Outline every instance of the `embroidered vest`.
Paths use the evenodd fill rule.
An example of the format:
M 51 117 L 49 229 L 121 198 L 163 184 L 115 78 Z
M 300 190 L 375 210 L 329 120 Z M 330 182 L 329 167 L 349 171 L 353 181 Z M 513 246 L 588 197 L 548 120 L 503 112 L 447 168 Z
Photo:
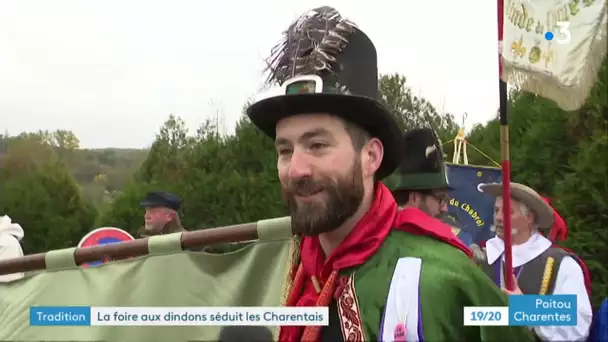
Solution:
M 401 324 L 404 328 L 404 341 L 424 341 L 424 329 L 421 317 L 422 306 L 420 300 L 420 283 L 423 275 L 422 260 L 432 265 L 443 265 L 446 259 L 459 259 L 467 263 L 472 263 L 460 250 L 426 236 L 421 236 L 395 231 L 390 234 L 378 251 L 365 264 L 353 269 L 346 270 L 342 273 L 349 278 L 338 300 L 333 302 L 330 306 L 329 326 L 323 328 L 320 341 L 393 341 L 396 327 Z M 434 273 L 444 271 L 431 265 L 427 270 L 426 279 L 434 278 Z M 426 295 L 428 306 L 433 299 Z
M 571 255 L 562 249 L 554 247 L 551 247 L 535 258 L 521 266 L 514 268 L 514 272 L 517 278 L 517 282 L 521 290 L 525 294 L 552 294 L 554 290 L 558 270 L 563 258 Z M 501 271 L 502 255 L 492 264 L 484 263 L 482 267 L 484 271 L 494 282 L 497 286 L 501 287 Z

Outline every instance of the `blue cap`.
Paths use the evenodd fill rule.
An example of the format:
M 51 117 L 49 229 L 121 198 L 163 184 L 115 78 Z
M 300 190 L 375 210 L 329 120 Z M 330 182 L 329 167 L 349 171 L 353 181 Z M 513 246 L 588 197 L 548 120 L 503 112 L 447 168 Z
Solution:
M 178 211 L 181 205 L 181 201 L 180 197 L 175 194 L 168 192 L 149 192 L 142 202 L 140 202 L 140 206 L 145 208 L 152 207 L 164 207 Z

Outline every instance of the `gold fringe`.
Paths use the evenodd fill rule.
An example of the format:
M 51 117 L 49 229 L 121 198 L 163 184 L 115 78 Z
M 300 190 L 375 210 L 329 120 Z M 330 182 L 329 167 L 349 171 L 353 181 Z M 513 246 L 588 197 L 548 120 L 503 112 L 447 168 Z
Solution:
M 543 276 L 539 293 L 539 295 L 544 295 L 547 293 L 555 261 L 553 257 L 548 257 L 548 258 L 545 265 Z
M 287 267 L 285 274 L 282 293 L 281 300 L 281 305 L 286 305 L 293 283 L 293 279 L 295 275 L 296 270 L 296 266 L 299 265 L 300 259 L 300 244 L 301 240 L 299 236 L 294 236 L 292 242 L 290 250 L 290 257 L 289 264 L 285 267 Z
M 502 59 L 503 70 L 501 79 L 506 82 L 527 91 L 552 100 L 562 109 L 568 111 L 578 110 L 585 102 L 595 84 L 598 75 L 607 52 L 608 40 L 608 33 L 606 28 L 608 25 L 608 1 L 602 10 L 604 13 L 602 18 L 600 18 L 601 23 L 588 52 L 585 59 L 584 65 L 571 65 L 572 69 L 579 68 L 578 77 L 574 79 L 571 85 L 565 87 L 557 82 L 555 77 L 536 72 L 531 72 L 525 68 L 515 65 L 504 59 Z

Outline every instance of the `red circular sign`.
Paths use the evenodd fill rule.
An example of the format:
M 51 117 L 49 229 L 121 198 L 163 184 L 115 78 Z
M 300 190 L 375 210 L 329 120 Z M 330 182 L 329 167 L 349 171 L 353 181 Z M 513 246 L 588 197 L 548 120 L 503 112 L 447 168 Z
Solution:
M 82 238 L 77 247 L 82 248 L 103 245 L 107 244 L 125 242 L 135 240 L 128 232 L 118 228 L 108 227 L 103 227 L 94 230 L 89 233 Z M 108 261 L 106 260 L 101 260 L 99 261 L 93 262 L 81 265 L 84 267 L 100 265 Z

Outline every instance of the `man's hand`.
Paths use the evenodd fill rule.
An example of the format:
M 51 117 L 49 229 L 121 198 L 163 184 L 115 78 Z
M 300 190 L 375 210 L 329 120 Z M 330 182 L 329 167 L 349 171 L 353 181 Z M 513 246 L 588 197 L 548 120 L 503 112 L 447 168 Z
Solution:
M 508 295 L 522 295 L 523 293 L 519 287 L 517 281 L 517 279 L 514 274 L 511 273 L 510 275 L 512 283 L 515 285 L 515 289 L 511 290 L 509 290 L 505 288 L 501 289 Z

